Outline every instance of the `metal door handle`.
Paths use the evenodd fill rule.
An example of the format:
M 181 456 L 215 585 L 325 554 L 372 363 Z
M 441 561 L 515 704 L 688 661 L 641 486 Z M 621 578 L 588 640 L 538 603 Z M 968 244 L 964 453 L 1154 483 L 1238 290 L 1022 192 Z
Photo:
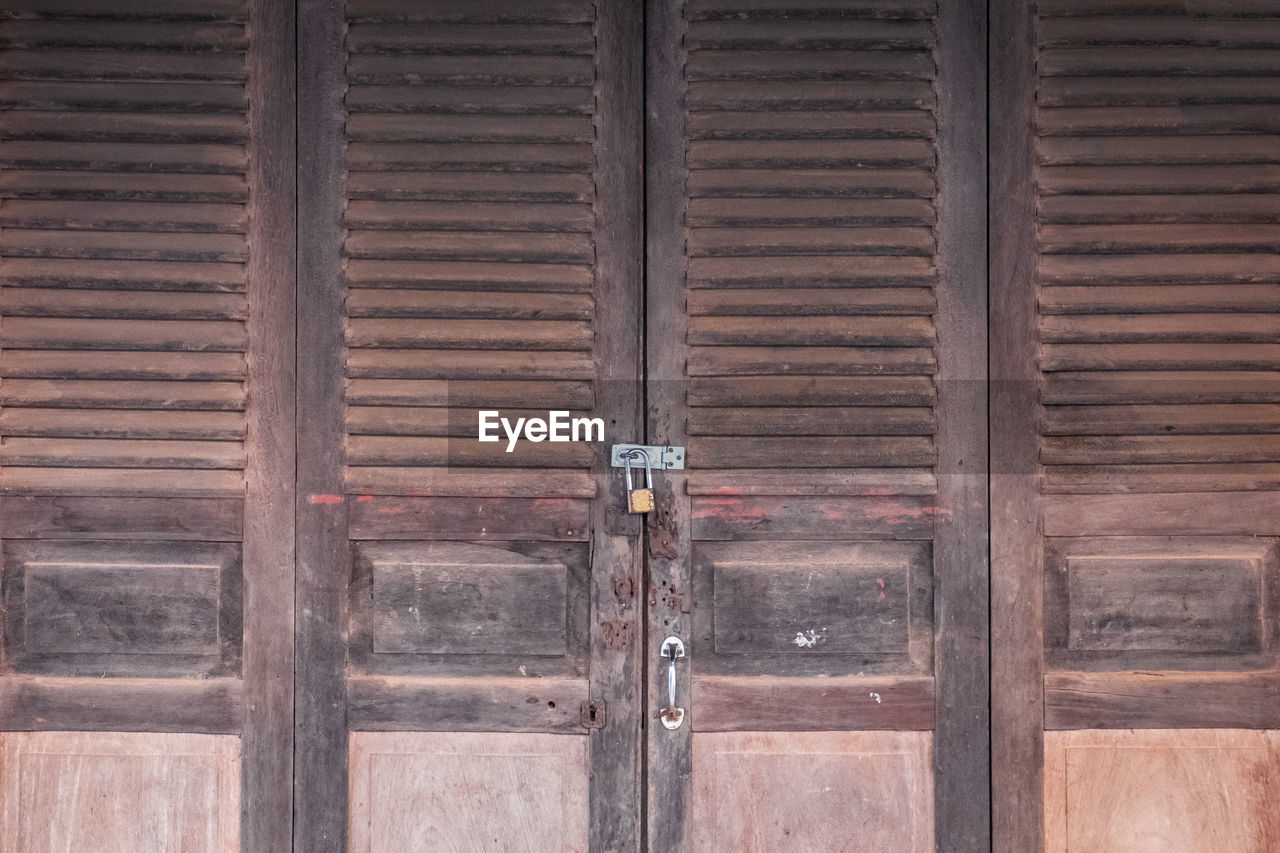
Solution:
M 660 648 L 660 659 L 668 661 L 668 706 L 661 710 L 661 720 L 664 727 L 669 730 L 676 730 L 682 725 L 685 713 L 685 709 L 676 705 L 676 687 L 677 683 L 676 668 L 676 660 L 686 657 L 683 642 L 678 637 L 669 636 L 663 642 Z

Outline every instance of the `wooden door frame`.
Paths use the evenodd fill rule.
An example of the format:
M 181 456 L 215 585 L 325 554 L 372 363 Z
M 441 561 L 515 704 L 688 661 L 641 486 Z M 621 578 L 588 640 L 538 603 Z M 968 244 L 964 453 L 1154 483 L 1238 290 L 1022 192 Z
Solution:
M 992 782 L 993 850 L 997 853 L 1032 853 L 1043 849 L 1043 584 L 1039 538 L 1037 309 L 1034 285 L 1035 227 L 1033 181 L 1033 131 L 1035 96 L 1034 25 L 1031 3 L 1024 0 L 991 3 L 991 45 L 988 114 L 1000 118 L 990 124 L 989 142 L 991 168 L 989 184 L 990 236 L 991 411 L 992 663 Z
M 939 515 L 934 540 L 935 590 L 935 833 L 937 849 L 973 853 L 991 849 L 989 498 L 987 294 L 987 0 L 943 0 L 938 15 L 937 311 L 938 353 L 937 453 Z M 646 268 L 647 332 L 650 342 L 685 341 L 684 281 L 685 133 L 679 121 L 655 121 L 657 116 L 681 117 L 683 110 L 683 0 L 646 0 Z M 671 733 L 653 726 L 666 677 L 654 664 L 658 644 L 668 632 L 687 638 L 693 622 L 678 594 L 665 595 L 649 590 L 645 649 L 648 730 L 661 736 L 648 738 L 646 817 L 648 850 L 683 850 L 690 836 L 691 724 Z M 648 347 L 648 425 L 647 442 L 687 445 L 683 421 L 672 415 L 684 412 L 683 349 L 668 344 Z M 676 590 L 689 590 L 689 501 L 681 472 L 664 472 L 661 485 L 676 535 L 677 559 L 650 558 L 648 585 L 662 581 Z M 691 696 L 689 666 L 679 670 L 679 695 Z
M 297 529 L 294 802 L 294 849 L 311 853 L 346 850 L 348 842 L 348 768 L 349 734 L 347 672 L 348 576 L 351 560 L 343 479 L 344 458 L 343 277 L 346 29 L 344 0 L 298 0 L 298 329 Z M 598 0 L 595 96 L 596 166 L 596 410 L 611 422 L 606 433 L 615 440 L 638 440 L 642 429 L 641 344 L 642 276 L 643 8 L 630 0 Z M 590 743 L 590 841 L 592 850 L 637 850 L 640 844 L 640 729 L 641 539 L 616 524 L 613 504 L 621 499 L 621 472 L 610 468 L 608 446 L 603 445 L 593 469 L 598 495 L 592 506 L 590 697 L 606 703 L 606 725 L 583 733 Z M 406 726 L 432 717 L 427 707 Z

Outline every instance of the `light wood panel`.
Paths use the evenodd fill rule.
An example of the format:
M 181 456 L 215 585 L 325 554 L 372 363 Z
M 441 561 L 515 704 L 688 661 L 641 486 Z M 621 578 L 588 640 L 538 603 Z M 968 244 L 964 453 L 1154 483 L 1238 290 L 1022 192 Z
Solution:
M 811 732 L 807 733 L 696 733 L 693 738 L 693 852 L 712 853 L 720 851 L 831 850 L 925 852 L 934 850 L 932 735 L 927 732 Z
M 0 734 L 0 849 L 6 853 L 55 853 L 70 850 L 125 851 L 132 853 L 237 853 L 240 849 L 240 738 L 224 735 L 49 732 L 11 732 Z
M 351 785 L 350 850 L 354 853 L 399 853 L 406 850 L 477 851 L 553 850 L 568 853 L 584 853 L 588 850 L 587 743 L 586 736 L 537 734 L 378 733 L 361 732 L 351 735 L 350 773 Z
M 1280 738 L 1275 731 L 1214 730 L 1169 730 L 1161 731 L 1088 731 L 1047 733 L 1045 741 L 1045 853 L 1088 851 L 1092 853 L 1264 853 L 1280 846 L 1280 812 L 1273 806 L 1280 791 Z

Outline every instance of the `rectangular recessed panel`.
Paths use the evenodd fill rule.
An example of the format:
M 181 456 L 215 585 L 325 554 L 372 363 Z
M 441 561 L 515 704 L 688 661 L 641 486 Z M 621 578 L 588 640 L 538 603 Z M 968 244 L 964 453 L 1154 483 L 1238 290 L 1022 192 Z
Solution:
M 372 567 L 372 636 L 374 653 L 563 655 L 567 652 L 568 569 L 561 563 L 538 559 L 491 546 L 462 543 L 428 543 L 415 548 L 365 546 L 363 550 Z
M 793 653 L 815 655 L 854 654 L 905 654 L 909 652 L 912 589 L 916 580 L 930 569 L 928 544 L 921 543 L 788 543 L 751 546 L 700 544 L 700 563 L 711 569 L 714 650 L 719 654 Z
M 1280 766 L 1276 731 L 1186 730 L 1157 731 L 1092 731 L 1048 732 L 1045 736 L 1045 853 L 1205 853 L 1209 851 L 1267 853 L 1280 845 L 1280 812 L 1273 807 L 1280 790 Z
M 1083 651 L 1130 650 L 1209 652 L 1261 651 L 1262 630 L 1262 582 L 1260 561 L 1236 557 L 1180 557 L 1174 555 L 1138 557 L 1072 557 L 1067 559 L 1068 591 L 1068 648 Z
M 353 853 L 400 853 L 404 851 L 467 850 L 528 850 L 584 853 L 588 848 L 588 757 L 586 737 L 544 734 L 377 732 L 352 733 L 350 752 L 350 848 Z
M 25 648 L 36 653 L 53 653 L 214 654 L 217 646 L 218 566 L 72 566 L 29 563 L 25 572 Z
M 693 734 L 692 850 L 702 853 L 726 851 L 895 851 L 921 853 L 934 849 L 932 735 L 928 732 L 823 732 L 759 733 L 719 732 Z
M 133 853 L 235 853 L 240 849 L 241 739 L 228 735 L 133 733 L 11 732 L 0 734 L 0 853 L 28 853 L 62 851 L 129 851 Z
M 234 673 L 240 658 L 242 606 L 240 548 L 238 544 L 150 541 L 35 541 L 11 540 L 4 544 L 4 601 L 8 614 L 4 631 L 9 665 L 21 671 L 61 675 L 222 675 Z

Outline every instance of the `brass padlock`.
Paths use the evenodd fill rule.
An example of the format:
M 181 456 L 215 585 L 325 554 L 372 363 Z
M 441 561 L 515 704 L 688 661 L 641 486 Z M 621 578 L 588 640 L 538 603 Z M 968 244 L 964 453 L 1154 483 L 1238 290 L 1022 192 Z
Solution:
M 641 448 L 634 448 L 626 454 L 625 478 L 627 493 L 627 506 L 629 513 L 647 513 L 653 510 L 655 505 L 650 457 L 647 452 Z M 636 489 L 633 482 L 631 461 L 638 456 L 642 456 L 645 463 L 646 484 L 644 489 Z

